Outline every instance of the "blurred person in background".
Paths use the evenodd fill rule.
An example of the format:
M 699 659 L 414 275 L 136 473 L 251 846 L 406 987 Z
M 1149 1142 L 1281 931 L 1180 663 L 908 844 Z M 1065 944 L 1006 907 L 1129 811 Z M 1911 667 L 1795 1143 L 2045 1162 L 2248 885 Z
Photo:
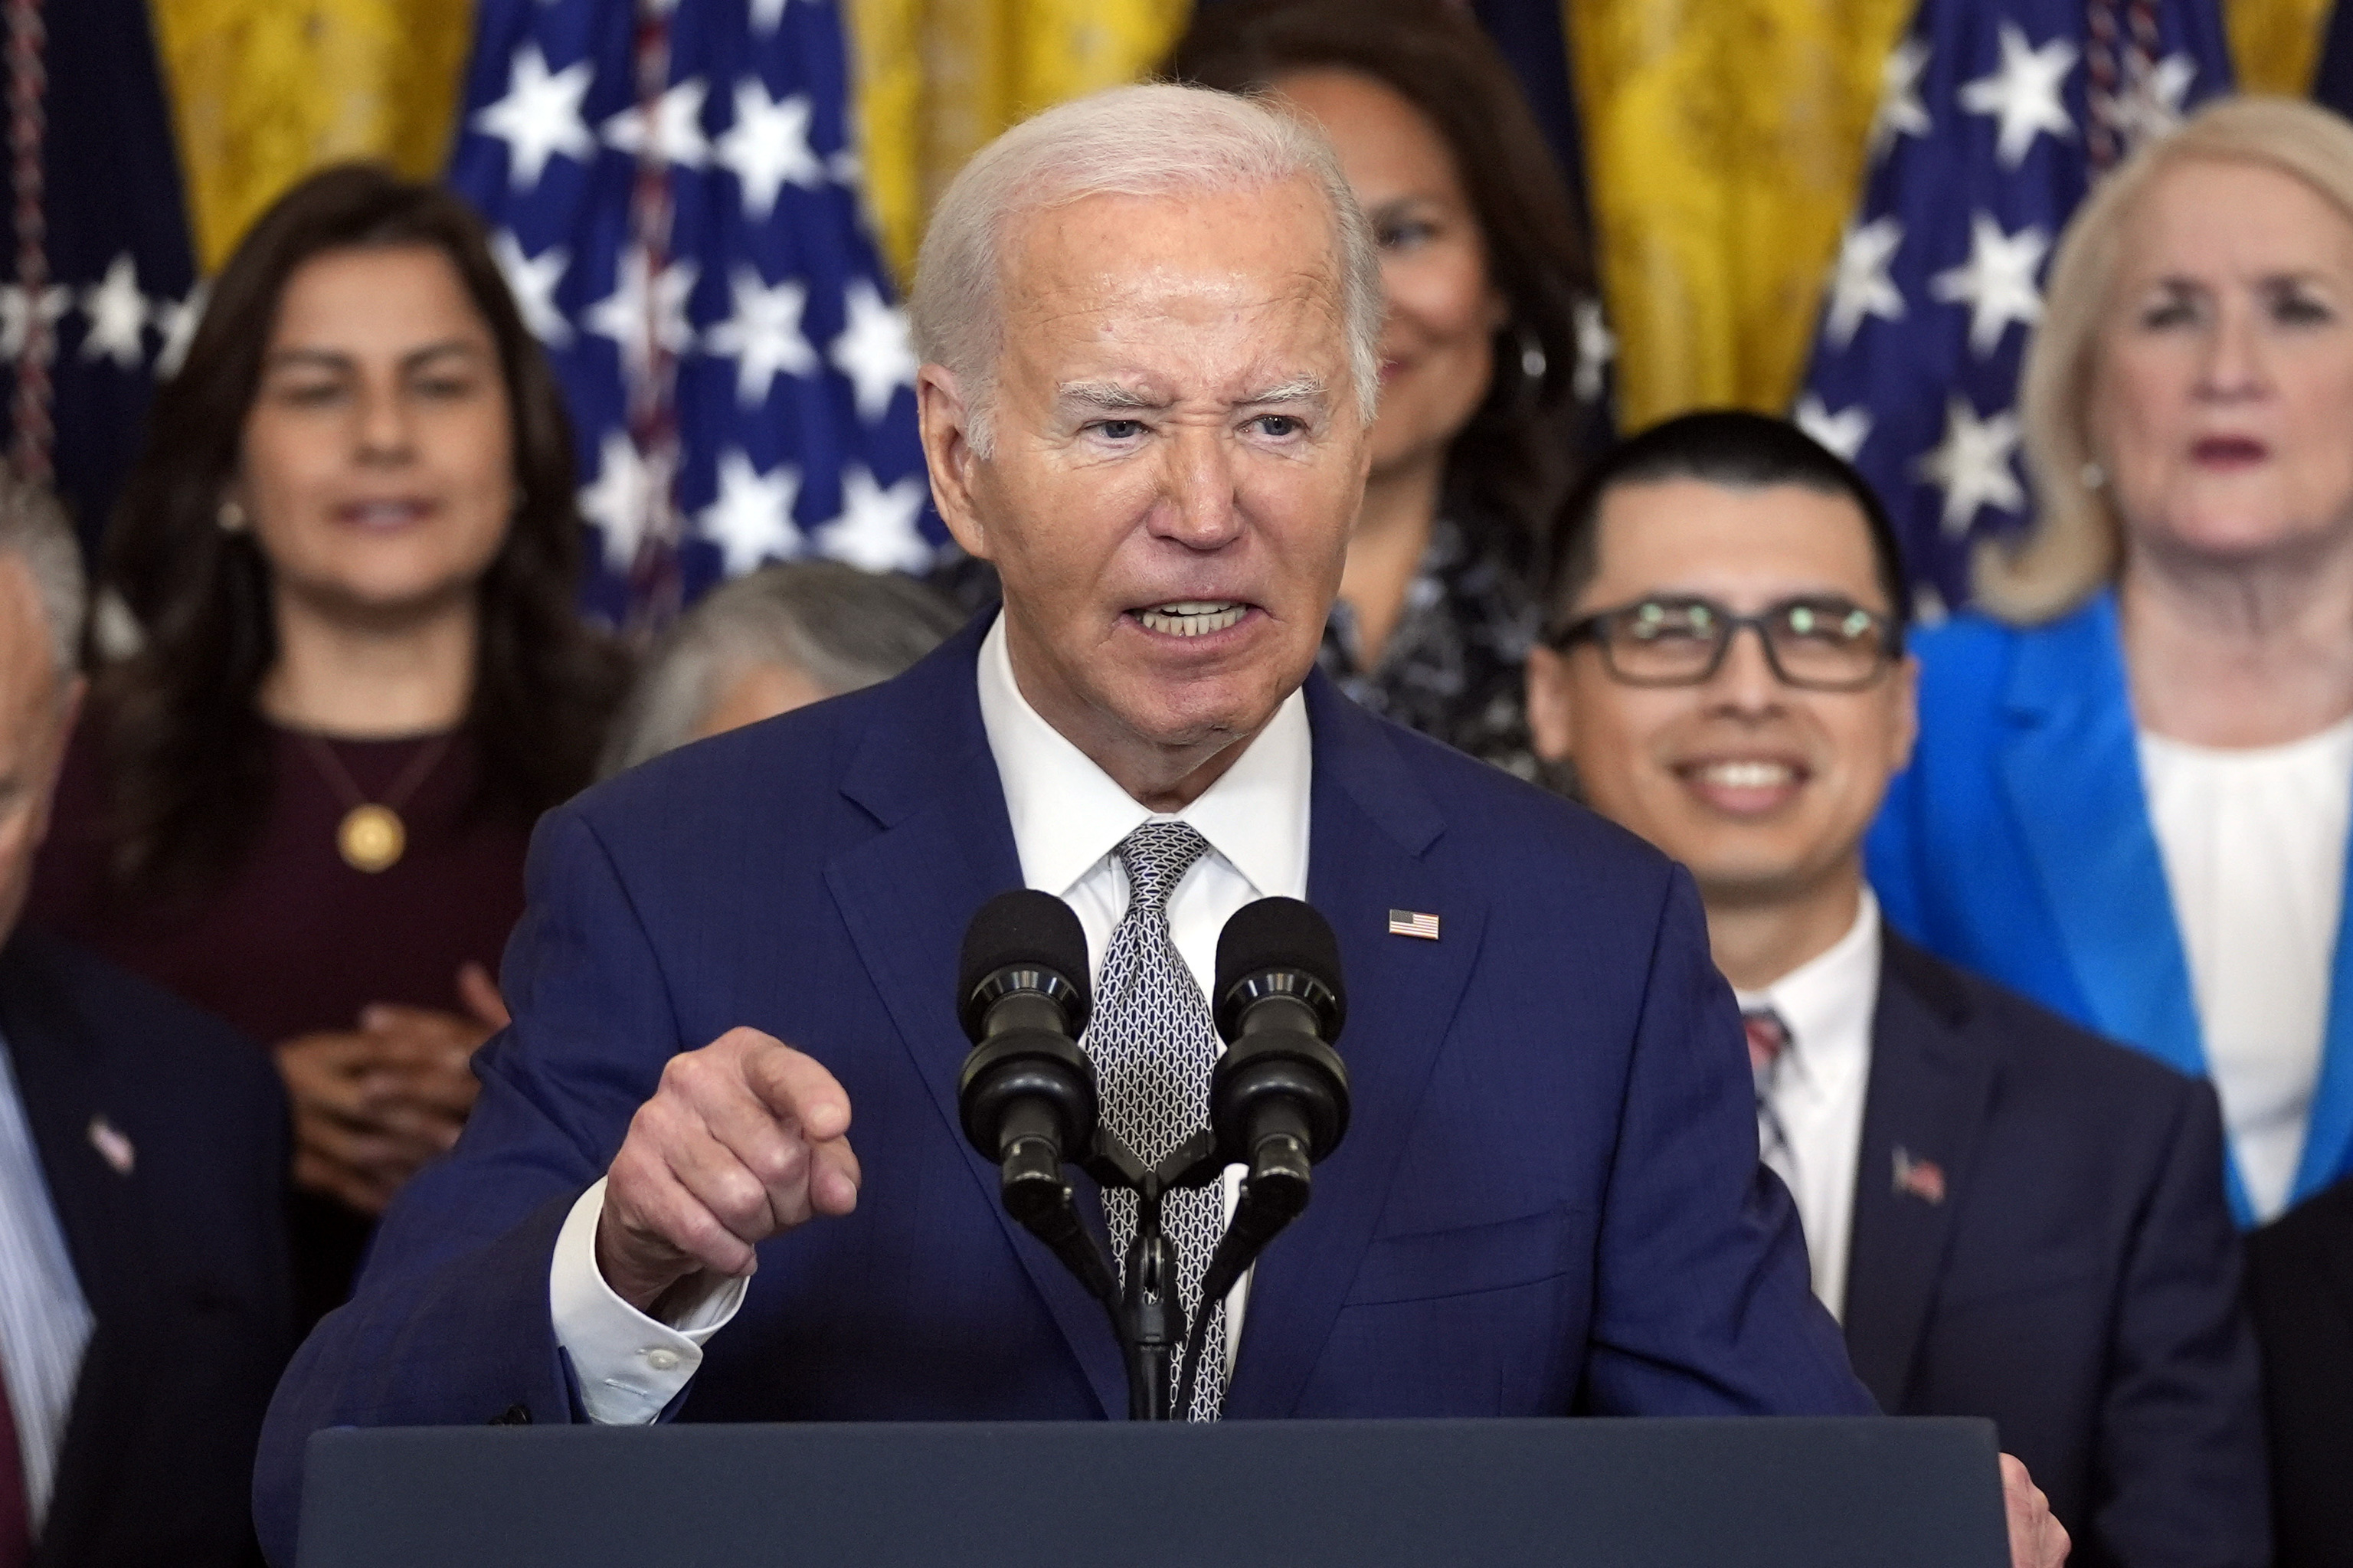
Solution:
M 285 1234 L 286 1102 L 265 1057 L 220 1022 L 62 939 L 16 927 L 59 768 L 84 691 L 76 661 L 85 596 L 79 552 L 61 510 L 48 495 L 0 471 L 0 1565 L 223 1568 L 259 1561 L 248 1502 L 251 1466 L 266 1404 L 293 1343 Z
M 272 1044 L 294 1107 L 295 1265 L 304 1322 L 343 1298 L 374 1218 L 415 1169 L 452 1142 L 476 1093 L 467 1057 L 505 1018 L 490 970 L 522 906 L 524 846 L 536 815 L 587 782 L 625 673 L 618 653 L 575 614 L 581 541 L 571 447 L 558 391 L 491 257 L 479 222 L 455 196 L 356 164 L 311 176 L 260 218 L 219 276 L 183 369 L 158 390 L 148 442 L 109 532 L 104 580 L 137 626 L 141 647 L 101 671 L 61 781 L 58 824 L 38 867 L 31 915 Z
M 2145 148 L 2098 185 L 2063 237 L 2022 377 L 2021 415 L 2038 515 L 2014 550 L 1989 546 L 1976 563 L 1980 609 L 1921 637 L 1921 737 L 1911 768 L 1894 787 L 1870 843 L 1871 874 L 1892 923 L 1933 950 L 2217 1086 L 2229 1137 L 2229 1183 L 2241 1223 L 2267 1221 L 2353 1167 L 2353 958 L 2342 920 L 2353 784 L 2353 127 L 2318 107 L 2282 99 L 2210 104 L 2177 132 Z
M 1790 425 L 1756 414 L 1715 411 L 1670 420 L 1603 456 L 1564 516 L 1550 592 L 1551 631 L 1529 662 L 1531 725 L 1541 754 L 1570 768 L 1586 801 L 1688 866 L 1699 885 L 1715 963 L 1734 985 L 1748 1033 L 1762 1156 L 1797 1199 L 1817 1295 L 1840 1319 L 1855 1371 L 1890 1414 L 1988 1417 L 2046 1491 L 2083 1563 L 2261 1568 L 2268 1560 L 2263 1428 L 2254 1337 L 2240 1298 L 2241 1245 L 2221 1191 L 2221 1122 L 2212 1090 L 1936 960 L 1883 928 L 1862 868 L 1862 838 L 1915 735 L 1915 668 L 1904 651 L 1905 586 L 1895 532 L 1861 474 Z
M 962 625 L 964 617 L 940 595 L 909 577 L 865 572 L 840 563 L 813 560 L 770 565 L 721 587 L 699 601 L 648 655 L 607 741 L 598 775 L 611 776 L 684 744 L 783 714 L 818 700 L 878 683 L 904 671 Z
M 1536 625 L 1531 587 L 1535 539 L 1567 493 L 1599 427 L 1599 366 L 1580 364 L 1579 313 L 1597 310 L 1586 251 L 1563 180 L 1508 65 L 1466 12 L 1429 0 L 1231 0 L 1200 8 L 1164 69 L 1171 78 L 1228 90 L 1271 92 L 1306 114 L 1329 135 L 1378 243 L 1388 309 L 1371 467 L 1320 662 L 1345 692 L 1373 710 L 1532 779 L 1520 672 Z

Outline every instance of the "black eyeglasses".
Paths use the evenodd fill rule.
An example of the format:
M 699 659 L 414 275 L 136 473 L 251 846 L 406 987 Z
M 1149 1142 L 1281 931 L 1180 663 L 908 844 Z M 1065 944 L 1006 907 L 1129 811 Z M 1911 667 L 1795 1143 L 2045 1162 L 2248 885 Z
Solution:
M 1757 630 L 1770 668 L 1780 681 L 1794 687 L 1822 691 L 1857 691 L 1873 685 L 1902 653 L 1901 633 L 1890 618 L 1838 597 L 1801 596 L 1777 603 L 1752 616 L 1735 615 L 1725 606 L 1704 598 L 1656 596 L 1579 618 L 1546 640 L 1562 652 L 1588 640 L 1598 646 L 1609 674 L 1629 685 L 1661 687 L 1703 684 L 1719 671 L 1734 637 L 1745 627 Z

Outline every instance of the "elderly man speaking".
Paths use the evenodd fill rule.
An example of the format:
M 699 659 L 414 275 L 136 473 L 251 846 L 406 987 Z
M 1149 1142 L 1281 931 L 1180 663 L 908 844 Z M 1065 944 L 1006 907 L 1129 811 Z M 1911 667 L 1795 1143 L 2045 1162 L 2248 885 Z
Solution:
M 1093 1301 L 997 1203 L 997 1173 L 957 1131 L 956 954 L 967 920 L 993 895 L 1022 885 L 1063 897 L 1087 929 L 1099 1004 L 1085 1044 L 1103 1075 L 1106 1118 L 1151 1156 L 1202 1124 L 1216 1039 L 1202 996 L 1223 921 L 1259 896 L 1304 896 L 1335 927 L 1353 994 L 1345 1037 L 1356 1118 L 1306 1213 L 1227 1302 L 1191 1417 L 1868 1412 L 1833 1323 L 1811 1298 L 1804 1245 L 1786 1192 L 1759 1168 L 1742 1033 L 1687 876 L 1597 818 L 1353 708 L 1312 670 L 1365 476 L 1382 306 L 1371 240 L 1328 148 L 1294 120 L 1240 98 L 1157 85 L 1069 104 L 1007 132 L 959 175 L 933 219 L 914 290 L 923 429 L 935 500 L 959 541 L 1002 575 L 1005 606 L 896 681 L 679 751 L 595 789 L 542 822 L 504 980 L 515 1022 L 479 1057 L 482 1098 L 453 1157 L 417 1179 L 387 1216 L 354 1301 L 321 1325 L 280 1390 L 257 1480 L 266 1541 L 288 1554 L 303 1438 L 324 1425 L 1103 1417 L 1125 1408 L 1121 1358 Z M 2063 1551 L 2030 1489 L 2013 1481 L 2013 1534 L 2032 1563 Z M 1217 1218 L 1171 1208 L 1187 1308 Z

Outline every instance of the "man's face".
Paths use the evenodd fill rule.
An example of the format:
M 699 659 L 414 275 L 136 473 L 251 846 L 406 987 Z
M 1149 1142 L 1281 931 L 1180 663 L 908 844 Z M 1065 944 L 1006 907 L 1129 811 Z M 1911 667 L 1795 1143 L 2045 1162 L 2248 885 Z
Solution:
M 1715 675 L 1701 684 L 1644 688 L 1616 679 L 1590 641 L 1530 657 L 1530 716 L 1541 755 L 1571 764 L 1588 802 L 1690 867 L 1710 904 L 1770 904 L 1802 897 L 1857 866 L 1860 842 L 1892 777 L 1906 762 L 1915 733 L 1914 666 L 1907 658 L 1861 691 L 1803 690 L 1777 677 L 1754 630 L 1737 632 Z M 1866 523 L 1852 501 L 1789 484 L 1739 491 L 1688 479 L 1621 486 L 1606 495 L 1599 516 L 1599 570 L 1567 620 L 1656 597 L 1703 597 L 1743 616 L 1793 599 L 1840 599 L 1882 614 L 1891 610 L 1877 579 Z
M 1366 418 L 1354 395 L 1329 212 L 1314 185 L 1303 181 L 1253 191 L 1165 198 L 1100 196 L 1029 216 L 1016 226 L 1000 265 L 1003 314 L 989 457 L 976 452 L 952 377 L 935 366 L 923 371 L 924 439 L 942 512 L 961 543 L 1000 572 L 1009 650 L 1023 693 L 1049 721 L 1139 797 L 1173 789 L 1257 732 L 1312 666 L 1336 586 L 1366 466 Z
M 0 944 L 7 939 L 22 909 L 36 854 L 47 827 L 50 799 L 79 691 L 79 678 L 64 683 L 54 669 L 48 631 L 29 570 L 14 556 L 0 555 Z

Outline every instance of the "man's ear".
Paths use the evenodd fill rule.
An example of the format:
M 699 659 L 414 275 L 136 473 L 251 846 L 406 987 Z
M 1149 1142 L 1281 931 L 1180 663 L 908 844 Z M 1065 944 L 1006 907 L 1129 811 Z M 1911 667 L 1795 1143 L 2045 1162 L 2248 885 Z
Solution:
M 1528 652 L 1524 671 L 1527 714 L 1532 743 L 1538 757 L 1549 763 L 1559 764 L 1569 761 L 1575 747 L 1575 709 L 1565 656 L 1554 649 L 1539 644 Z
M 971 418 L 954 374 L 937 364 L 925 364 L 919 369 L 916 384 L 920 433 L 935 506 L 957 544 L 969 555 L 983 561 L 990 558 L 984 529 L 972 496 L 975 475 L 980 458 L 970 437 Z

